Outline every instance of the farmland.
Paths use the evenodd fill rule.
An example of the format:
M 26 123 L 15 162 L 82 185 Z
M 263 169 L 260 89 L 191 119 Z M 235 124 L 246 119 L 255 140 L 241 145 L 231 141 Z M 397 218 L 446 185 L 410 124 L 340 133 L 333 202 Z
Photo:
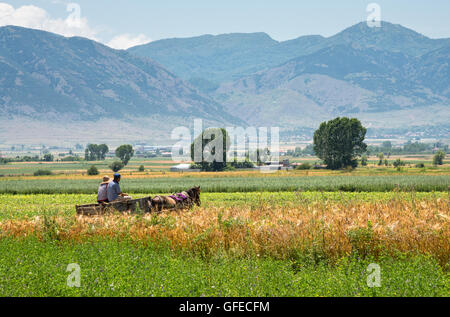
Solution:
M 260 173 L 244 174 L 243 176 L 238 172 L 233 174 L 217 175 L 209 175 L 209 177 L 195 177 L 195 175 L 188 175 L 181 177 L 167 177 L 161 174 L 150 177 L 129 177 L 125 173 L 122 183 L 125 191 L 136 193 L 169 193 L 184 190 L 189 187 L 195 186 L 200 184 L 203 192 L 248 192 L 265 191 L 269 192 L 288 191 L 323 191 L 380 192 L 392 191 L 397 188 L 401 190 L 425 192 L 438 191 L 447 191 L 450 183 L 450 175 L 402 175 L 362 176 L 344 175 L 312 177 L 300 175 L 296 177 L 294 173 L 275 173 L 264 176 Z M 0 193 L 23 194 L 40 194 L 91 193 L 96 192 L 98 184 L 98 178 L 83 179 L 83 178 L 66 179 L 49 177 L 45 177 L 28 179 L 6 178 L 0 182 Z
M 136 198 L 179 191 L 195 185 L 202 186 L 202 205 L 189 211 L 174 211 L 161 214 L 111 215 L 99 217 L 82 217 L 75 214 L 75 205 L 95 202 L 99 176 L 86 176 L 77 171 L 47 176 L 3 176 L 0 181 L 0 296 L 450 296 L 450 229 L 449 194 L 450 174 L 445 167 L 418 169 L 412 167 L 401 171 L 385 168 L 359 168 L 354 171 L 283 171 L 267 174 L 251 171 L 237 171 L 218 173 L 173 173 L 165 170 L 140 173 L 133 171 L 123 172 L 122 189 Z M 81 268 L 81 288 L 68 288 L 66 266 L 76 262 Z M 378 289 L 367 285 L 367 268 L 372 262 L 381 266 L 382 285 Z M 135 161 L 133 166 L 138 166 L 142 161 Z
M 0 257 L 0 296 L 7 296 L 164 296 L 353 296 L 448 296 L 448 277 L 431 257 L 419 256 L 412 259 L 401 258 L 394 260 L 389 257 L 380 258 L 379 262 L 383 269 L 383 288 L 369 288 L 365 281 L 366 267 L 371 263 L 371 259 L 360 261 L 344 258 L 337 264 L 331 267 L 323 263 L 315 266 L 298 267 L 294 262 L 259 257 L 241 258 L 218 257 L 208 260 L 186 254 L 178 254 L 167 249 L 158 249 L 124 240 L 95 239 L 83 244 L 66 242 L 56 243 L 52 242 L 44 243 L 33 238 L 18 240 L 2 238 L 0 242 L 0 250 L 9 250 Z M 78 263 L 81 268 L 81 288 L 67 287 L 66 280 L 68 275 L 66 268 L 68 263 Z

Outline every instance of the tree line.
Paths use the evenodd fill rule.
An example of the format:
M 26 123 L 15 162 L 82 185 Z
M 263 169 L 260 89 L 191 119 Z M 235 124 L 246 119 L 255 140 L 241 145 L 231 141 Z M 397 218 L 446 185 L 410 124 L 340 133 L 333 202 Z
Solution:
M 357 118 L 339 117 L 321 124 L 314 134 L 313 144 L 304 149 L 297 148 L 293 151 L 287 153 L 295 156 L 306 155 L 315 155 L 321 159 L 328 169 L 334 169 L 353 168 L 357 167 L 359 162 L 364 166 L 368 163 L 367 155 L 378 148 L 371 148 L 364 142 L 367 130 Z M 232 167 L 238 163 L 235 158 L 232 162 L 227 162 L 227 155 L 230 143 L 228 135 L 225 129 L 214 129 L 210 128 L 205 130 L 202 134 L 197 137 L 191 145 L 191 159 L 196 162 L 193 167 L 198 168 L 204 171 L 223 171 Z M 222 155 L 219 160 L 210 160 L 215 154 L 216 148 L 211 146 L 217 136 L 221 136 L 223 140 L 217 144 L 222 144 L 223 148 Z M 442 165 L 445 157 L 445 152 L 440 149 L 432 160 L 435 165 Z M 414 151 L 418 149 L 425 149 L 420 144 L 409 142 L 403 147 L 407 151 Z M 200 162 L 195 156 L 194 150 L 196 145 L 201 151 Z M 382 144 L 385 149 L 394 149 L 389 141 Z M 399 167 L 405 163 L 400 160 L 394 161 L 394 166 Z M 258 150 L 258 164 L 262 161 L 260 154 L 260 150 Z M 385 164 L 384 155 L 380 160 Z M 249 167 L 252 163 L 246 158 Z M 434 144 L 434 146 L 444 146 L 441 144 Z

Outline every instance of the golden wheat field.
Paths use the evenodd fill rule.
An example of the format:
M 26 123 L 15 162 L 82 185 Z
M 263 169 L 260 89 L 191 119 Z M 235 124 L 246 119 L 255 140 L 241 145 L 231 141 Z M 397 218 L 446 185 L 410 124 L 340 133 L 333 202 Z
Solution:
M 354 252 L 363 255 L 393 254 L 400 252 L 431 254 L 444 266 L 448 263 L 450 255 L 450 200 L 443 198 L 422 200 L 411 200 L 393 199 L 382 202 L 353 201 L 349 203 L 343 203 L 336 201 L 315 202 L 293 206 L 276 206 L 269 204 L 250 207 L 243 205 L 223 207 L 198 207 L 191 211 L 174 211 L 161 214 L 137 215 L 116 214 L 107 216 L 88 217 L 82 216 L 35 217 L 31 219 L 18 220 L 14 219 L 3 220 L 0 224 L 1 236 L 25 237 L 31 235 L 36 235 L 42 239 L 49 236 L 53 239 L 80 241 L 90 237 L 126 237 L 146 243 L 168 247 L 175 250 L 185 250 L 202 255 L 210 255 L 220 253 L 239 256 L 249 254 L 286 259 L 294 253 L 312 252 L 330 259 L 336 259 Z

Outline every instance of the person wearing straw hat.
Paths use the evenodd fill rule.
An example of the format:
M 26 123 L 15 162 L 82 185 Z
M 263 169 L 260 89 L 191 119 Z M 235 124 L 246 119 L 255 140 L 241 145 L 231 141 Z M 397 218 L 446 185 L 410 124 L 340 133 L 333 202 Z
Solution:
M 108 186 L 110 181 L 110 179 L 107 175 L 103 177 L 103 181 L 100 185 L 98 189 L 98 191 L 97 200 L 99 204 L 110 202 L 108 201 L 107 190 Z

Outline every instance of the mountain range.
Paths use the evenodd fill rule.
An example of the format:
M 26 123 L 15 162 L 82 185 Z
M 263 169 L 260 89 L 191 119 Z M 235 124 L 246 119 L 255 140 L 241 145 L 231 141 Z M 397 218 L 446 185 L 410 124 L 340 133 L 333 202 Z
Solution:
M 127 51 L 115 50 L 96 42 L 80 37 L 67 38 L 47 32 L 10 26 L 0 28 L 0 143 L 10 142 L 12 132 L 22 142 L 39 139 L 49 141 L 56 135 L 67 140 L 90 138 L 119 139 L 150 141 L 169 140 L 172 128 L 180 125 L 191 126 L 193 118 L 201 118 L 212 125 L 233 125 L 278 126 L 293 136 L 298 131 L 310 131 L 324 120 L 343 115 L 359 117 L 372 131 L 398 130 L 403 132 L 426 130 L 439 137 L 449 137 L 450 101 L 450 39 L 431 39 L 404 27 L 383 21 L 381 28 L 369 28 L 366 23 L 360 23 L 328 38 L 317 35 L 304 36 L 289 41 L 277 42 L 264 33 L 209 35 L 191 38 L 162 40 L 131 48 Z M 103 131 L 96 132 L 100 125 Z
M 291 41 L 277 42 L 264 33 L 205 36 L 189 39 L 172 39 L 159 41 L 132 48 L 128 51 L 141 56 L 146 56 L 161 63 L 224 105 L 230 114 L 239 115 L 251 125 L 269 125 L 277 123 L 285 129 L 317 126 L 318 121 L 341 115 L 355 116 L 365 120 L 371 127 L 380 128 L 443 125 L 449 122 L 450 88 L 449 60 L 450 39 L 431 39 L 404 27 L 383 21 L 380 27 L 369 28 L 366 23 L 360 23 L 328 38 L 316 35 L 300 37 Z

